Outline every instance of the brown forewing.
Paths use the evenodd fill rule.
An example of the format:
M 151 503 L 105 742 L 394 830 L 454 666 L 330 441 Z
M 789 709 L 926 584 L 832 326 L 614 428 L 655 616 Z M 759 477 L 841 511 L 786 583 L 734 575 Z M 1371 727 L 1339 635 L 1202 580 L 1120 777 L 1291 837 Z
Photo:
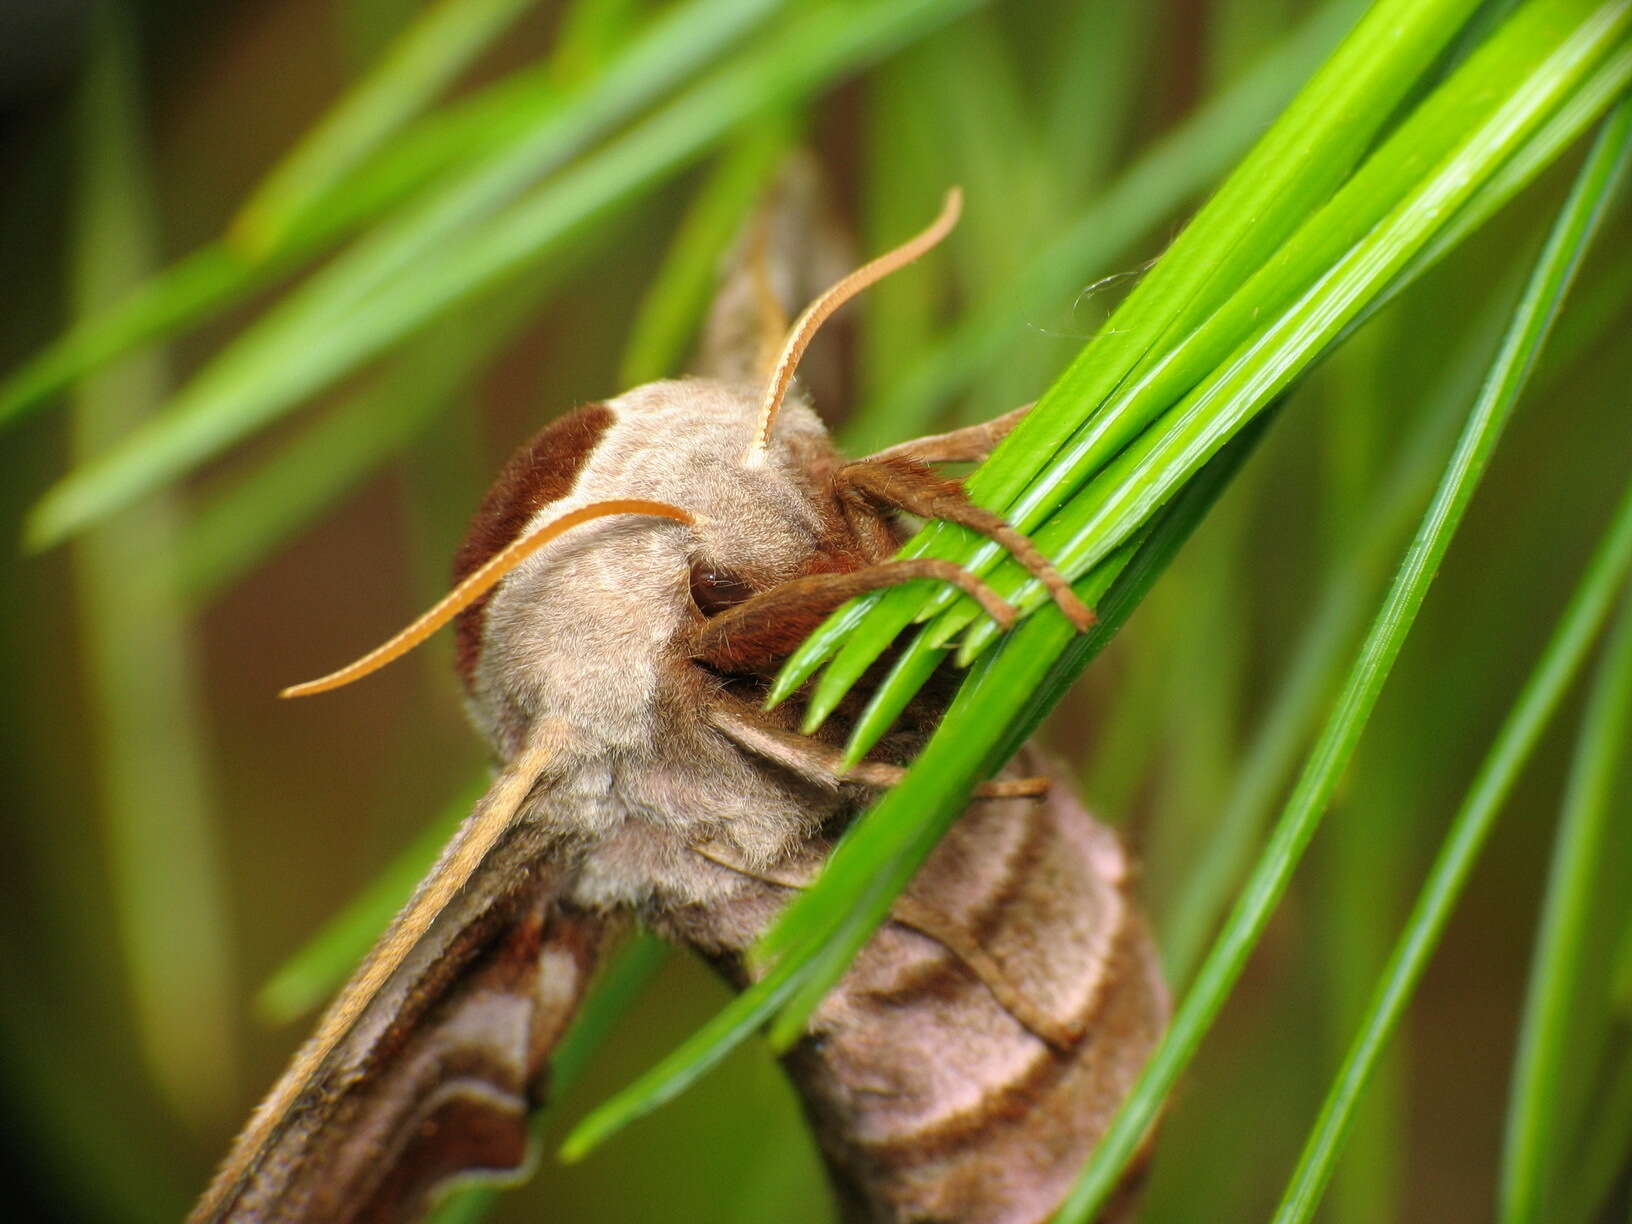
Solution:
M 263 1128 L 255 1117 L 190 1221 L 255 1221 L 259 1224 L 336 1224 L 360 1220 L 397 1221 L 419 1218 L 433 1190 L 456 1174 L 514 1171 L 526 1157 L 527 1115 L 541 1100 L 549 1055 L 576 1010 L 607 934 L 606 919 L 579 912 L 561 901 L 565 870 L 543 861 L 525 837 L 502 849 L 409 954 L 389 986 L 358 1015 L 343 1038 L 299 1084 L 285 1108 Z

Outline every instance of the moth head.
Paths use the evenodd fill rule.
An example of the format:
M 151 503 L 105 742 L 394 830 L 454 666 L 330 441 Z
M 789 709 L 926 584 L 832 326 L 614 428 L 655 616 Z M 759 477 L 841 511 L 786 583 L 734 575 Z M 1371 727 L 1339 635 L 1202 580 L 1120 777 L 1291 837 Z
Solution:
M 811 303 L 794 323 L 763 388 L 693 378 L 646 384 L 605 403 L 586 405 L 555 421 L 516 453 L 485 498 L 455 562 L 455 588 L 442 601 L 386 643 L 332 674 L 284 690 L 283 696 L 304 696 L 347 685 L 401 656 L 449 622 L 456 622 L 458 666 L 478 722 L 506 756 L 541 714 L 603 728 L 620 719 L 636 737 L 643 717 L 666 694 L 664 669 L 676 666 L 675 643 L 687 625 L 821 564 L 837 526 L 829 479 L 837 461 L 818 416 L 789 391 L 799 360 L 821 324 L 849 298 L 938 243 L 955 222 L 962 199 L 954 188 L 934 224 L 906 243 L 852 272 Z

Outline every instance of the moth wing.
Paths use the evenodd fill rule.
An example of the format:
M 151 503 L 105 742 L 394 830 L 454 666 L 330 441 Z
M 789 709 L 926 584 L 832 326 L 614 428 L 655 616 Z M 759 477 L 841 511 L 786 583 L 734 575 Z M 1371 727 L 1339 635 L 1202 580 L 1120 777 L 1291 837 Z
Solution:
M 537 822 L 506 819 L 492 799 L 514 778 L 501 778 L 334 1004 L 239 1138 L 189 1222 L 253 1221 L 266 1224 L 417 1219 L 438 1187 L 460 1174 L 514 1172 L 527 1158 L 527 1115 L 539 1103 L 549 1057 L 577 1009 L 608 933 L 605 921 L 562 904 L 568 870 L 551 860 Z

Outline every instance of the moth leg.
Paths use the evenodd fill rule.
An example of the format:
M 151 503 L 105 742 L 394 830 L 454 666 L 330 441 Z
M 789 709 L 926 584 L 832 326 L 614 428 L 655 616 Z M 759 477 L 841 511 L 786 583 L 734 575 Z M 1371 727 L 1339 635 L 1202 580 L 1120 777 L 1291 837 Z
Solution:
M 712 723 L 740 746 L 757 755 L 781 765 L 809 781 L 834 790 L 843 783 L 855 783 L 874 789 L 887 789 L 899 783 L 906 774 L 906 768 L 882 762 L 863 761 L 846 769 L 841 751 L 820 741 L 773 725 L 751 706 L 732 708 L 719 703 L 709 711 Z M 1052 782 L 1045 776 L 993 780 L 980 784 L 973 793 L 976 799 L 1043 798 L 1048 794 Z
M 1001 963 L 989 954 L 968 926 L 932 904 L 904 892 L 891 905 L 890 920 L 938 942 L 984 984 L 1002 1008 L 1040 1039 L 1058 1049 L 1070 1049 L 1083 1035 L 1082 1023 L 1061 1021 L 1036 1004 L 1005 975 Z M 717 842 L 691 846 L 693 853 L 731 872 L 790 891 L 803 891 L 813 885 L 819 873 L 817 862 L 799 861 L 761 867 L 743 863 Z
M 1030 403 L 988 421 L 940 434 L 929 435 L 892 446 L 864 458 L 861 462 L 905 460 L 923 464 L 983 461 L 1032 408 Z
M 991 618 L 1006 629 L 1014 625 L 1016 610 L 976 576 L 949 561 L 926 558 L 893 560 L 847 572 L 813 574 L 790 580 L 720 612 L 700 626 L 693 641 L 693 657 L 725 671 L 751 671 L 783 658 L 836 608 L 849 599 L 872 590 L 922 579 L 935 579 L 952 583 L 976 600 Z
M 842 501 L 899 509 L 926 519 L 938 519 L 964 526 L 1002 544 L 1028 572 L 1042 583 L 1058 607 L 1080 632 L 1091 628 L 1097 618 L 1032 541 L 996 514 L 971 502 L 959 482 L 939 476 L 917 459 L 898 456 L 863 460 L 842 466 L 833 478 Z

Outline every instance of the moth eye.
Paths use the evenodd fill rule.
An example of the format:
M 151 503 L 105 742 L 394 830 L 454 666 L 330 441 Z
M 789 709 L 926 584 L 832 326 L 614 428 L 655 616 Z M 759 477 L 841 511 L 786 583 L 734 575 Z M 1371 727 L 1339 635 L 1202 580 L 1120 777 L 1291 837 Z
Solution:
M 705 564 L 697 564 L 690 569 L 690 590 L 694 604 L 704 616 L 711 617 L 752 597 L 756 593 L 748 582 L 734 574 L 713 568 Z

